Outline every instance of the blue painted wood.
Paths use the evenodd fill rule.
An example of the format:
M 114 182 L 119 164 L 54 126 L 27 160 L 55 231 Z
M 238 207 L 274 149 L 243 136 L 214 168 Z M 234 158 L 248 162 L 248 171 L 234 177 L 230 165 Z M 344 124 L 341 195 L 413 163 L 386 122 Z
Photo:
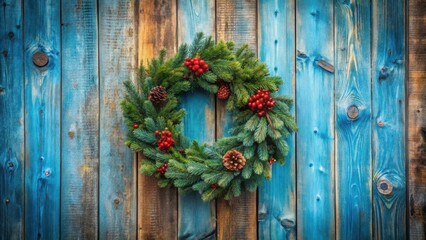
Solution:
M 0 14 L 0 117 L 1 121 L 0 134 L 0 239 L 21 239 L 23 231 L 24 201 L 24 106 L 23 55 L 22 13 L 22 6 L 21 1 L 3 1 L 3 9 Z
M 217 31 L 216 35 L 218 40 L 234 41 L 238 47 L 243 44 L 249 44 L 252 51 L 257 52 L 257 0 L 238 0 L 234 1 L 216 0 L 216 19 Z M 257 235 L 257 227 L 256 229 L 257 215 L 256 192 L 244 192 L 238 197 L 228 201 L 221 199 L 217 201 L 218 233 L 218 239 L 256 239 Z M 233 127 L 232 120 L 232 114 L 228 111 L 226 111 L 225 102 L 217 99 L 216 108 L 216 121 L 217 125 L 216 130 L 216 135 L 218 138 L 224 136 L 229 136 L 228 131 Z
M 61 199 L 61 239 L 97 239 L 98 233 L 98 183 L 99 155 L 98 151 L 99 133 L 99 119 L 98 54 L 97 19 L 97 4 L 96 0 L 82 1 L 62 1 L 62 123 L 62 154 Z
M 295 1 L 281 1 L 277 0 L 273 1 L 261 0 L 259 3 L 259 58 L 269 65 L 270 74 L 281 76 L 284 80 L 284 85 L 280 88 L 279 93 L 283 95 L 295 96 L 294 92 L 295 74 Z M 258 231 L 259 239 L 296 239 L 296 173 L 294 143 L 294 135 L 287 139 L 290 151 L 284 166 L 272 165 L 272 179 L 266 182 L 260 187 L 258 197 Z
M 25 102 L 25 239 L 58 239 L 60 231 L 60 164 L 61 160 L 60 151 L 60 136 L 61 68 L 60 45 L 60 2 L 51 0 L 41 1 L 35 1 L 25 0 L 24 4 L 24 44 Z M 35 52 L 45 52 L 49 58 L 48 64 L 44 67 L 38 67 L 33 63 L 32 58 Z
M 405 62 L 405 1 L 401 0 L 394 1 L 386 0 L 373 1 L 372 8 L 372 96 L 373 121 L 372 126 L 373 183 L 373 188 L 374 238 L 379 239 L 406 239 L 406 185 L 405 162 Z
M 336 49 L 335 54 L 336 64 L 335 68 L 336 76 L 335 98 L 336 104 L 336 132 L 337 136 L 336 145 L 336 213 L 337 239 L 372 239 L 372 231 L 371 200 L 372 196 L 371 181 L 372 177 L 371 172 L 371 76 L 370 66 L 371 62 L 370 51 L 371 33 L 370 24 L 370 1 L 349 0 L 340 0 L 335 3 L 335 43 Z
M 297 137 L 297 237 L 301 239 L 333 239 L 335 235 L 335 214 L 334 209 L 335 205 L 334 182 L 334 75 L 319 66 L 319 60 L 323 60 L 334 66 L 333 15 L 333 1 L 329 0 L 320 1 L 300 0 L 296 2 L 296 48 L 297 52 L 296 81 L 296 106 L 297 122 L 299 129 Z
M 203 202 L 198 193 L 190 193 L 192 194 L 180 195 L 178 201 L 178 239 L 202 239 L 208 237 L 210 239 L 215 238 L 216 225 L 215 202 Z M 197 90 L 182 97 L 182 105 L 186 110 L 186 116 L 184 119 L 184 129 L 185 135 L 191 139 L 195 139 L 201 142 L 213 143 L 215 135 L 215 109 L 214 96 L 202 90 Z M 198 31 L 206 34 L 214 35 L 214 25 L 215 3 L 213 0 L 205 1 L 185 1 L 180 0 L 178 3 L 178 44 L 192 41 Z
M 100 149 L 99 190 L 99 239 L 135 239 L 137 231 L 136 190 L 136 162 L 131 151 L 124 145 L 126 129 L 119 104 L 124 94 L 123 81 L 134 78 L 137 62 L 135 18 L 136 10 L 136 4 L 134 0 L 100 0 L 98 4 L 99 8 L 99 71 L 100 81 L 99 85 L 100 93 L 100 137 L 99 141 Z

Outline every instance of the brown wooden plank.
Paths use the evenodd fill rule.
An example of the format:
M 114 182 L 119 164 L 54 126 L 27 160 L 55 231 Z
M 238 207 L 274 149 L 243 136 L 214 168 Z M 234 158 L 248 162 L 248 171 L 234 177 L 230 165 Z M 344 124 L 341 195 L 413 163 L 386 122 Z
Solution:
M 234 1 L 216 0 L 216 15 L 217 31 L 216 35 L 218 40 L 231 40 L 239 44 L 243 44 L 248 43 L 253 51 L 257 51 L 257 2 L 254 0 L 238 0 Z M 256 239 L 257 235 L 257 214 L 256 193 L 245 192 L 239 197 L 229 201 L 221 200 L 217 200 L 217 213 L 218 239 Z M 231 117 L 229 113 L 225 111 L 225 106 L 223 101 L 217 101 L 217 120 L 217 137 L 227 135 L 228 129 L 232 127 Z
M 157 179 L 153 177 L 138 174 L 138 239 L 170 239 L 177 238 L 177 193 L 176 188 L 159 188 L 157 185 Z M 162 0 L 141 0 L 139 3 L 139 18 L 138 29 L 139 33 L 138 46 L 138 50 L 139 64 L 146 64 L 148 60 L 158 55 L 160 49 L 166 48 L 169 56 L 176 52 L 176 1 Z M 138 153 L 138 165 L 143 160 L 143 156 Z
M 410 239 L 424 239 L 426 234 L 426 164 L 426 40 L 426 31 L 425 27 L 426 21 L 426 1 L 422 0 L 409 0 L 408 5 L 409 26 L 408 35 L 408 46 L 409 70 L 408 74 L 409 78 L 408 85 L 408 158 L 409 171 L 408 173 L 409 201 L 409 233 Z

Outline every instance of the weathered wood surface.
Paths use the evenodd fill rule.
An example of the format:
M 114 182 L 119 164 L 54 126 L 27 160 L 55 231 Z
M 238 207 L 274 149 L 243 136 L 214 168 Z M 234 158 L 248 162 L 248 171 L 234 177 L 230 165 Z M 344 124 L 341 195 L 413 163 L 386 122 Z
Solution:
M 157 179 L 138 173 L 138 239 L 176 239 L 177 235 L 177 190 L 174 188 L 159 188 L 157 185 Z M 139 65 L 146 64 L 151 58 L 156 57 L 161 48 L 167 48 L 169 56 L 175 53 L 177 40 L 176 18 L 177 12 L 175 0 L 157 0 L 153 1 L 149 0 L 143 0 L 139 2 L 139 18 L 138 27 L 139 31 L 138 42 L 138 57 Z M 139 153 L 138 158 L 138 165 L 143 160 L 143 156 Z
M 335 220 L 334 165 L 335 161 L 334 152 L 335 137 L 334 132 L 334 75 L 317 65 L 317 61 L 322 60 L 334 66 L 333 12 L 334 8 L 332 0 L 322 1 L 298 0 L 296 4 L 296 49 L 297 53 L 296 78 L 296 105 L 297 123 L 299 127 L 297 138 L 297 235 L 298 239 L 333 239 L 335 235 Z
M 408 182 L 409 194 L 408 198 L 409 210 L 409 235 L 410 239 L 420 239 L 425 238 L 426 232 L 426 134 L 426 40 L 426 30 L 425 26 L 426 20 L 426 2 L 421 0 L 410 0 L 408 3 L 408 57 L 409 62 L 408 73 L 408 108 L 407 112 L 408 122 L 408 143 L 407 147 L 408 153 Z
M 179 195 L 178 206 L 178 239 L 215 239 L 216 235 L 216 212 L 215 201 L 209 202 L 203 202 L 199 193 L 192 193 L 191 194 Z M 184 119 L 184 132 L 187 137 L 202 142 L 213 143 L 215 135 L 215 107 L 214 96 L 203 90 L 199 89 L 184 95 L 181 100 L 181 105 L 186 109 L 186 115 Z M 215 3 L 213 0 L 203 1 L 194 1 L 180 0 L 178 3 L 178 16 L 177 20 L 178 28 L 178 44 L 191 42 L 195 36 L 197 32 L 203 32 L 207 35 L 214 35 L 215 31 Z
M 257 2 L 254 0 L 243 1 L 243 0 L 230 1 L 222 0 L 216 0 L 216 17 L 217 31 L 216 35 L 217 39 L 235 42 L 237 46 L 248 43 L 251 49 L 256 52 L 257 48 Z M 232 199 L 228 201 L 222 199 L 217 201 L 218 231 L 218 239 L 256 239 L 257 235 L 257 227 L 256 229 L 257 219 L 256 192 L 243 192 L 240 197 Z M 225 102 L 217 99 L 216 106 L 217 123 L 216 132 L 217 137 L 227 136 L 229 130 L 232 126 L 232 117 L 230 113 L 226 111 Z
M 372 125 L 373 197 L 373 236 L 378 239 L 404 239 L 406 235 L 406 189 L 405 166 L 405 64 L 405 1 L 401 0 L 395 1 L 379 0 L 373 1 L 372 8 L 372 90 L 372 106 L 373 120 Z
M 371 88 L 370 25 L 370 2 L 354 0 L 349 1 L 338 0 L 335 6 L 335 90 L 336 149 L 336 175 L 335 179 L 336 187 L 336 234 L 338 239 L 372 239 L 371 188 L 371 122 Z
M 60 139 L 61 77 L 60 13 L 60 3 L 56 1 L 33 1 L 27 0 L 23 2 L 24 25 L 24 59 L 25 87 L 25 239 L 58 239 L 60 232 L 60 178 L 61 174 L 60 163 L 61 156 Z M 48 62 L 38 66 L 34 63 L 41 63 L 32 58 L 38 51 L 48 56 Z
M 23 50 L 22 5 L 21 1 L 6 1 L 0 14 L 0 120 L 1 124 L 0 129 L 0 239 L 21 239 L 23 234 L 24 200 L 24 93 L 23 68 Z
M 137 209 L 136 200 L 137 196 L 136 187 L 137 182 L 136 177 L 137 168 L 133 153 L 125 145 L 126 128 L 119 103 L 124 95 L 123 84 L 125 80 L 133 80 L 137 68 L 136 21 L 136 4 L 134 0 L 100 0 L 98 4 L 99 8 L 99 71 L 100 81 L 99 85 L 100 93 L 100 135 L 99 143 L 100 149 L 99 192 L 99 239 L 135 239 L 137 234 Z
M 276 1 L 260 0 L 258 6 L 258 19 L 259 39 L 258 43 L 259 53 L 259 58 L 269 65 L 270 74 L 282 76 L 284 84 L 279 90 L 280 94 L 288 95 L 294 97 L 295 73 L 295 1 Z M 280 167 L 278 164 L 272 166 L 272 179 L 264 183 L 260 188 L 258 192 L 258 235 L 259 239 L 296 239 L 296 176 L 295 151 L 289 151 L 285 165 Z M 294 135 L 287 139 L 288 141 L 289 149 L 294 149 Z
M 98 235 L 98 181 L 99 159 L 99 92 L 97 14 L 97 4 L 96 0 L 81 1 L 74 0 L 63 2 L 61 6 L 62 12 L 62 120 L 62 159 L 61 192 L 61 239 L 96 239 Z

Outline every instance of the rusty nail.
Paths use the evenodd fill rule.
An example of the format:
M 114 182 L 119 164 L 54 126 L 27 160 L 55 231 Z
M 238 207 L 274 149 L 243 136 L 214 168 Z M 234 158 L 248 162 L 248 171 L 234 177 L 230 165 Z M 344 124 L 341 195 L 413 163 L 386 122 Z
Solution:
M 318 63 L 316 64 L 325 70 L 331 73 L 334 73 L 334 66 L 331 64 L 323 60 L 319 60 L 316 62 Z
M 354 120 L 358 118 L 359 114 L 359 110 L 357 106 L 354 105 L 350 106 L 347 110 L 347 116 L 350 118 L 348 119 Z
M 33 54 L 32 59 L 33 63 L 38 67 L 43 67 L 47 65 L 49 61 L 49 59 L 47 55 L 45 53 L 41 52 L 37 52 Z
M 386 179 L 382 179 L 377 182 L 377 187 L 379 192 L 384 195 L 389 195 L 391 194 L 393 190 L 393 186 L 390 182 L 390 181 Z
M 9 204 L 10 203 L 10 199 L 8 198 L 6 198 L 5 201 L 6 204 Z
M 383 127 L 384 125 L 385 124 L 381 121 L 379 121 L 378 124 L 379 127 Z

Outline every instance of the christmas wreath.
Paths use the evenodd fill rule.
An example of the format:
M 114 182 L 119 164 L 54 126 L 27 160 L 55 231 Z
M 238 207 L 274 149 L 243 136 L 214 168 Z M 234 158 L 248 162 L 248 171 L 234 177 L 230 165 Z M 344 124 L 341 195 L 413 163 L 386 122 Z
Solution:
M 249 50 L 247 44 L 234 50 L 234 43 L 221 41 L 217 43 L 210 37 L 205 37 L 199 32 L 191 45 L 182 44 L 176 55 L 166 60 L 166 52 L 162 49 L 158 58 L 154 58 L 145 66 L 141 66 L 138 71 L 138 81 L 136 85 L 129 81 L 125 82 L 126 95 L 121 104 L 128 129 L 126 145 L 134 151 L 143 153 L 140 170 L 143 174 L 157 177 L 159 187 L 175 186 L 183 192 L 196 191 L 202 193 L 202 200 L 207 201 L 221 197 L 228 199 L 240 195 L 241 191 L 255 191 L 265 178 L 271 179 L 271 165 L 276 161 L 283 164 L 289 149 L 285 140 L 297 127 L 290 111 L 292 97 L 277 95 L 278 86 L 282 84 L 282 79 L 278 76 L 270 76 L 266 65 L 259 62 L 254 53 Z M 226 109 L 232 113 L 234 127 L 230 131 L 230 136 L 218 139 L 212 146 L 188 140 L 183 134 L 182 122 L 186 111 L 179 106 L 179 95 L 197 88 L 201 88 L 216 95 L 219 100 L 226 101 Z

